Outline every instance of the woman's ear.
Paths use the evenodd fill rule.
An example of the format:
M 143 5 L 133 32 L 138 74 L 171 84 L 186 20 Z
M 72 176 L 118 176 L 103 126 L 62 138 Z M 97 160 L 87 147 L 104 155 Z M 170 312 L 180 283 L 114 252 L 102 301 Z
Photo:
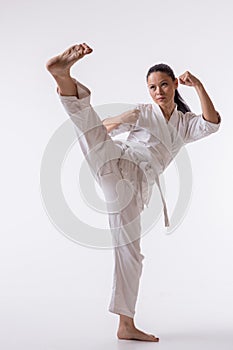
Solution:
M 174 81 L 175 87 L 175 89 L 177 89 L 179 84 L 178 81 L 177 77 Z

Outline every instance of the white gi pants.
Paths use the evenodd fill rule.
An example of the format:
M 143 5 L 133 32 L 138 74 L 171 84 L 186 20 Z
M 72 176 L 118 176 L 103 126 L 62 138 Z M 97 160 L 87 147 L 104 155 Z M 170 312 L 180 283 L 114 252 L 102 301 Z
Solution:
M 109 309 L 110 312 L 127 316 L 133 318 L 135 313 L 135 307 L 137 299 L 139 286 L 139 282 L 142 271 L 142 261 L 144 258 L 140 251 L 140 235 L 141 231 L 140 218 L 140 214 L 143 209 L 143 205 L 139 205 L 138 196 L 140 192 L 140 188 L 143 174 L 141 169 L 136 164 L 125 159 L 121 159 L 121 150 L 108 134 L 99 117 L 90 104 L 90 91 L 77 81 L 78 98 L 74 96 L 59 96 L 64 107 L 74 124 L 80 145 L 94 177 L 102 189 L 106 200 L 110 228 L 113 242 L 114 264 L 114 269 L 112 293 Z M 131 171 L 134 176 L 134 186 L 131 186 L 127 181 L 123 180 L 122 169 L 126 173 Z

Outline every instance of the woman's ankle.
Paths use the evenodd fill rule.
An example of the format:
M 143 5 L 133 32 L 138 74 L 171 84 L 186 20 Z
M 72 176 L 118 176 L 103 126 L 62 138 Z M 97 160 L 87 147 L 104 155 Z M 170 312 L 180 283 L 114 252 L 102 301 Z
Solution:
M 134 319 L 125 315 L 120 314 L 120 326 L 132 326 L 130 327 L 134 326 Z

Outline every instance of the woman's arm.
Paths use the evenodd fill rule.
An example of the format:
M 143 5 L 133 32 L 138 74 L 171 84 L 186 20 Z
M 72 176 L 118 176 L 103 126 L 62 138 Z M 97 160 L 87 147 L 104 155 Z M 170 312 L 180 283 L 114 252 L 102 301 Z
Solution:
M 181 84 L 194 87 L 199 97 L 201 104 L 202 111 L 204 119 L 208 121 L 216 124 L 220 122 L 220 118 L 218 113 L 215 109 L 213 104 L 204 87 L 200 80 L 193 76 L 190 72 L 187 71 L 179 77 L 179 80 Z
M 103 124 L 106 128 L 108 133 L 109 132 L 110 132 L 116 128 L 121 124 L 126 123 L 131 124 L 135 124 L 139 116 L 140 111 L 138 109 L 134 109 L 125 112 L 119 115 L 114 117 L 110 117 L 103 120 Z
M 119 116 L 115 116 L 117 117 L 109 117 L 103 120 L 102 122 L 105 127 L 106 128 L 108 133 L 115 129 L 117 127 L 121 124 Z

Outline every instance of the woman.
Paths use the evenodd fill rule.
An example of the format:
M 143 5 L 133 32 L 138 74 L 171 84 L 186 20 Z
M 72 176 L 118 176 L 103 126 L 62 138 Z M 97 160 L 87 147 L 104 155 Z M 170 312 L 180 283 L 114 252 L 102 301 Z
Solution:
M 191 112 L 177 91 L 178 81 L 170 67 L 164 64 L 155 65 L 149 69 L 147 76 L 147 82 L 150 94 L 155 104 L 141 104 L 135 109 L 102 121 L 90 105 L 90 91 L 84 86 L 70 76 L 70 68 L 77 61 L 93 51 L 85 42 L 79 45 L 74 45 L 63 53 L 49 60 L 46 66 L 56 81 L 61 102 L 73 122 L 82 149 L 94 176 L 102 188 L 105 195 L 114 247 L 114 256 L 115 260 L 112 296 L 109 311 L 119 315 L 120 319 L 117 335 L 119 339 L 130 339 L 157 342 L 159 338 L 141 331 L 134 326 L 135 307 L 138 293 L 139 282 L 142 271 L 142 261 L 144 257 L 140 251 L 140 214 L 149 201 L 153 184 L 157 183 L 164 206 L 165 225 L 169 227 L 169 222 L 165 203 L 159 183 L 159 176 L 166 168 L 184 144 L 204 137 L 218 130 L 221 120 L 201 82 L 188 71 L 179 77 L 179 83 L 194 87 L 201 102 L 202 114 L 198 116 Z M 125 131 L 131 131 L 126 141 L 115 141 L 110 137 Z

